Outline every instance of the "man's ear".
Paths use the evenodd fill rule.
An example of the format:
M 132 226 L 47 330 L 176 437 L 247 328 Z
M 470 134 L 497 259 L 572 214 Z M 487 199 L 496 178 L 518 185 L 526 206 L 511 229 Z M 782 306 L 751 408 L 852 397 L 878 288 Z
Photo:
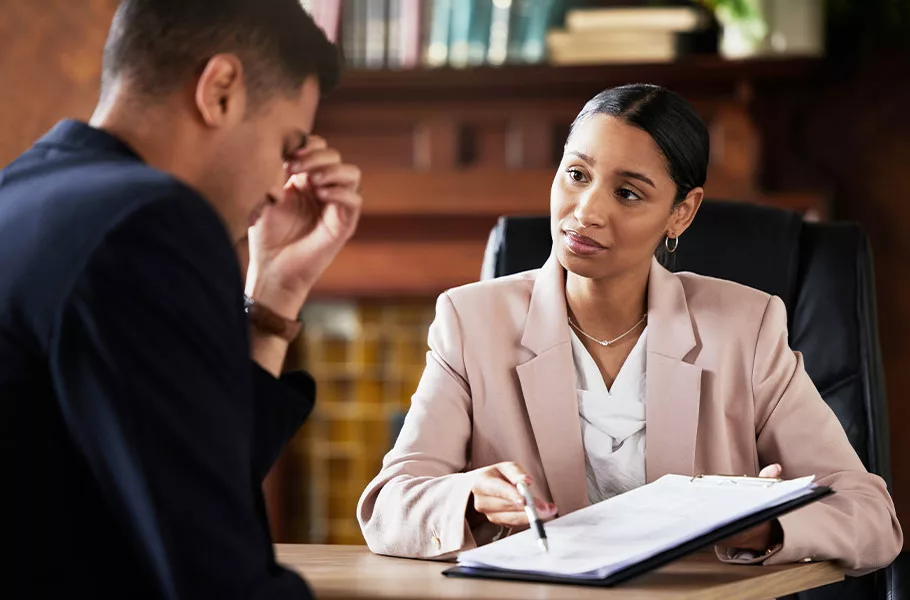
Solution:
M 195 95 L 196 107 L 204 123 L 211 128 L 219 128 L 239 122 L 245 114 L 247 101 L 243 67 L 238 57 L 232 54 L 217 54 L 208 61 L 196 84 Z
M 671 237 L 678 237 L 682 235 L 691 224 L 702 202 L 704 195 L 704 191 L 702 187 L 697 187 L 688 192 L 686 198 L 675 206 L 668 223 L 667 234 Z

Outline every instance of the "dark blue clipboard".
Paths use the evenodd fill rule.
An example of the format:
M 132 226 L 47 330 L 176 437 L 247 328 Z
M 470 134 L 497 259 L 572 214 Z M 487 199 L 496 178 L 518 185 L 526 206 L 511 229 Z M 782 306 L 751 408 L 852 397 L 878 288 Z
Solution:
M 585 579 L 569 576 L 538 574 L 504 570 L 457 566 L 443 571 L 445 577 L 490 579 L 512 581 L 550 583 L 602 587 L 610 587 L 626 582 L 635 577 L 642 575 L 748 529 L 819 500 L 834 493 L 832 489 L 826 486 L 816 486 L 811 492 L 787 502 L 753 513 L 733 522 L 721 526 L 707 533 L 634 564 L 628 566 L 604 578 L 598 579 Z

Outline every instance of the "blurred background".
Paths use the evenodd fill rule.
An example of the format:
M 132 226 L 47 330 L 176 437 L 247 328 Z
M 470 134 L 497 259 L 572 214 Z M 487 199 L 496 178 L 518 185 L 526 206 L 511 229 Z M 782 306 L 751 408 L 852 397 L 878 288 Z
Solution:
M 439 292 L 478 279 L 489 231 L 499 215 L 546 213 L 550 186 L 570 122 L 587 99 L 606 87 L 633 82 L 657 83 L 676 90 L 692 101 L 712 130 L 712 154 L 707 197 L 772 205 L 799 211 L 809 220 L 858 220 L 870 236 L 876 260 L 879 315 L 891 419 L 894 495 L 900 518 L 910 519 L 910 440 L 901 430 L 910 423 L 910 234 L 910 0 L 719 0 L 699 2 L 545 0 L 302 0 L 329 36 L 342 46 L 350 67 L 339 90 L 322 105 L 315 130 L 364 171 L 365 213 L 358 233 L 327 273 L 307 308 L 305 331 L 289 356 L 288 367 L 308 367 L 320 384 L 316 413 L 282 456 L 266 483 L 274 535 L 279 542 L 363 543 L 354 516 L 357 498 L 393 441 L 425 362 L 426 334 Z M 0 167 L 7 164 L 62 117 L 89 118 L 97 97 L 101 50 L 117 0 L 0 0 Z

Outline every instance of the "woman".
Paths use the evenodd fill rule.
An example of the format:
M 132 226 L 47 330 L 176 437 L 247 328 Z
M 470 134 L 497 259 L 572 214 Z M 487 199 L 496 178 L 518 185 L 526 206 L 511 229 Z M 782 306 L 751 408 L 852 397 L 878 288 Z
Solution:
M 717 551 L 723 560 L 772 564 L 810 559 L 837 560 L 853 575 L 888 565 L 902 548 L 902 533 L 883 480 L 865 471 L 839 423 L 806 375 L 801 356 L 788 348 L 785 307 L 779 298 L 730 282 L 685 273 L 671 274 L 655 260 L 656 246 L 673 253 L 702 202 L 708 159 L 708 132 L 690 104 L 675 93 L 650 85 L 629 85 L 605 91 L 589 101 L 574 122 L 551 190 L 552 256 L 540 270 L 457 288 L 441 295 L 430 331 L 428 362 L 397 443 L 359 501 L 358 517 L 369 548 L 381 554 L 441 559 L 528 526 L 515 485 L 522 478 L 532 484 L 538 510 L 545 519 L 570 512 L 657 479 L 664 474 L 727 473 L 795 477 L 811 474 L 837 494 L 726 541 Z

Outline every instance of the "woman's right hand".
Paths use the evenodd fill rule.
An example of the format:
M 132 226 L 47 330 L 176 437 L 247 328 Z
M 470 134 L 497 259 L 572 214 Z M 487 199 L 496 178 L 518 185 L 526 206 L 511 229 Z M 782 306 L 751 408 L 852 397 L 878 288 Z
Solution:
M 524 501 L 516 486 L 520 481 L 524 481 L 528 486 L 532 486 L 532 478 L 519 466 L 512 462 L 505 462 L 478 469 L 473 472 L 475 476 L 471 490 L 473 497 L 473 509 L 489 522 L 511 528 L 519 528 L 528 526 L 529 522 L 524 510 Z M 535 507 L 540 520 L 552 519 L 557 513 L 557 507 L 534 496 Z

